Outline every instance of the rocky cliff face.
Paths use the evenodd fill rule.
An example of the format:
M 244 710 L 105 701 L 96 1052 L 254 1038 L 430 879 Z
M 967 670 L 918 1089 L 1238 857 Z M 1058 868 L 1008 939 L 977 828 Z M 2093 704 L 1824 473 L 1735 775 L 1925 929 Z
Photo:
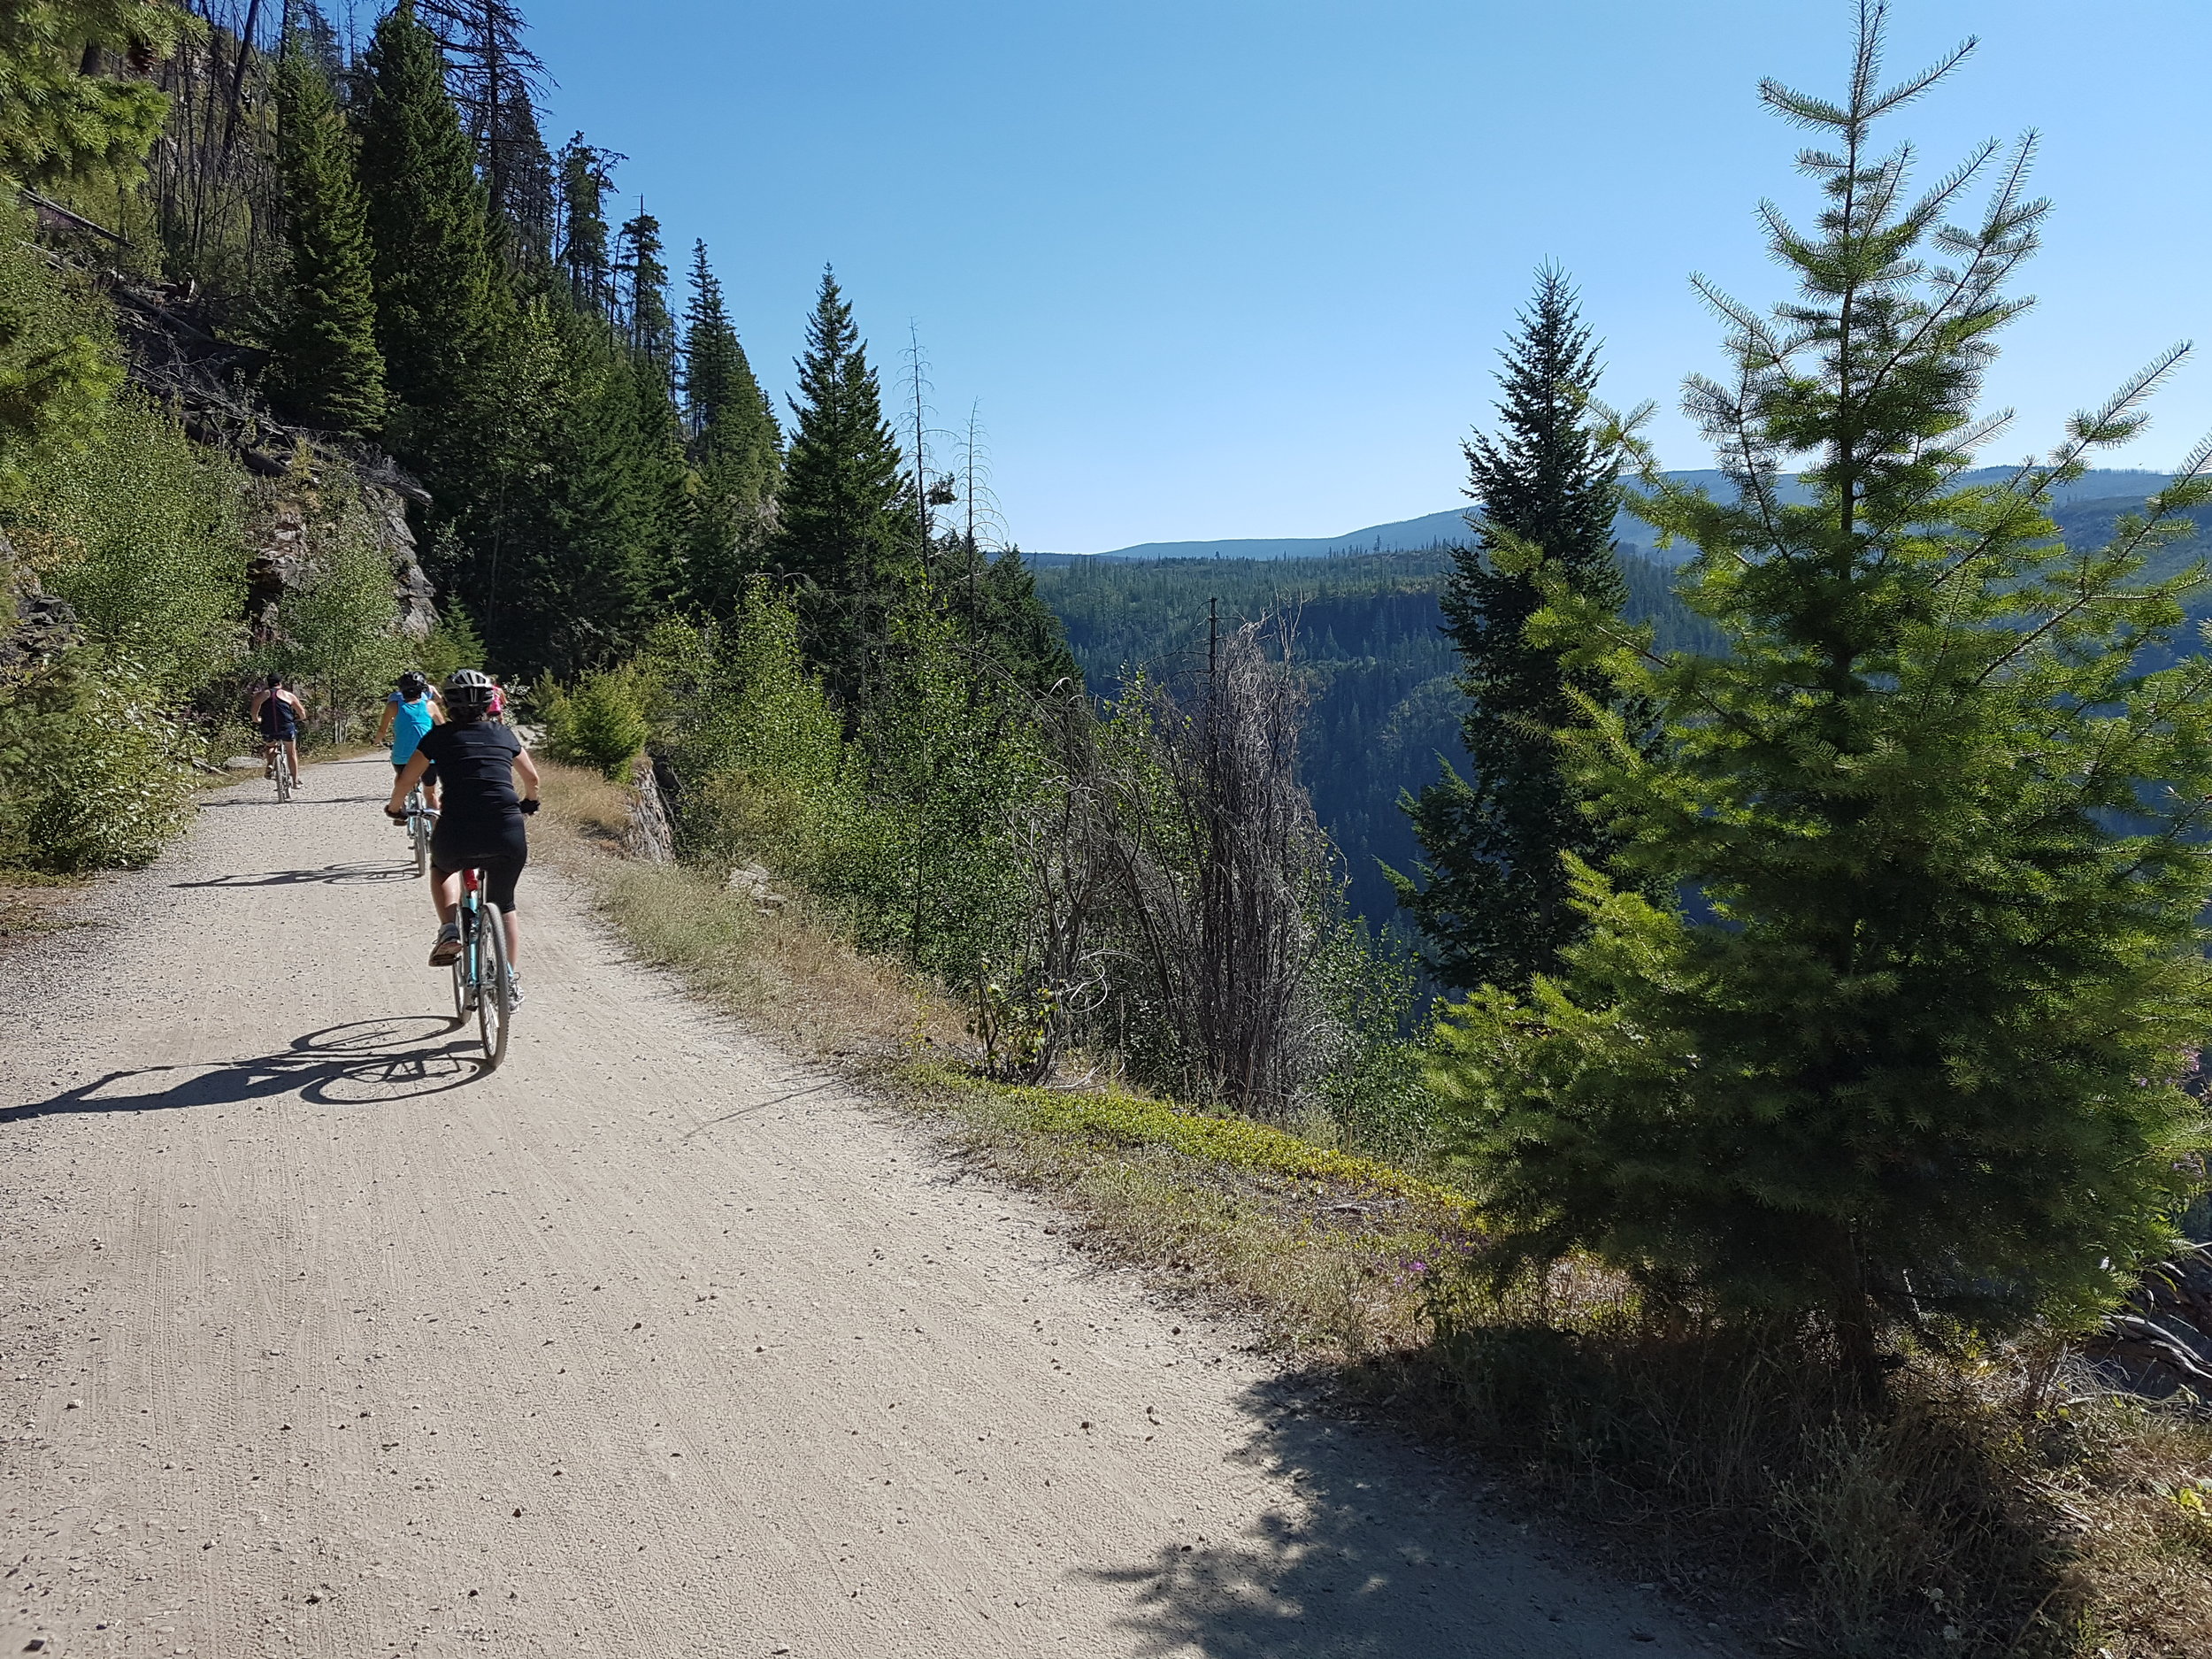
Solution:
M 392 566 L 396 622 L 402 634 L 419 640 L 435 622 L 433 586 L 421 565 L 406 509 L 428 503 L 428 495 L 388 456 L 366 444 L 284 424 L 247 388 L 265 365 L 265 353 L 220 339 L 191 291 L 178 285 L 150 285 L 118 280 L 111 283 L 132 380 L 176 411 L 186 433 L 196 442 L 230 453 L 256 480 L 256 510 L 250 519 L 256 549 L 250 569 L 249 626 L 265 630 L 279 600 L 315 565 L 319 528 L 329 521 L 336 497 L 356 498 L 373 540 Z

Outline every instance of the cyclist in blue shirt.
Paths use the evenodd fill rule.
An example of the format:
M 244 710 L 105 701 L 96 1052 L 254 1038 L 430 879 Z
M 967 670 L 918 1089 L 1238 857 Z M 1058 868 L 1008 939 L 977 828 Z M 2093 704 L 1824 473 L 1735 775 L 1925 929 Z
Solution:
M 390 758 L 396 772 L 404 770 L 423 736 L 445 718 L 442 700 L 421 672 L 410 671 L 400 677 L 396 689 L 387 697 L 377 741 L 390 743 Z M 434 765 L 422 776 L 426 803 L 432 811 L 437 810 L 439 776 Z

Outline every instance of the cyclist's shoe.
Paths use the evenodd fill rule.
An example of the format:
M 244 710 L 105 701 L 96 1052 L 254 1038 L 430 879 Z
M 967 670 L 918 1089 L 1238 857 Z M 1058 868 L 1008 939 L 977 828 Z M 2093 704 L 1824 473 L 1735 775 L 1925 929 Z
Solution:
M 519 1007 L 525 1000 L 521 979 L 518 972 L 510 971 L 507 976 L 508 1004 L 510 1008 Z
M 449 965 L 460 956 L 462 949 L 462 940 L 457 924 L 449 923 L 442 926 L 436 937 L 429 959 L 429 965 L 434 967 Z

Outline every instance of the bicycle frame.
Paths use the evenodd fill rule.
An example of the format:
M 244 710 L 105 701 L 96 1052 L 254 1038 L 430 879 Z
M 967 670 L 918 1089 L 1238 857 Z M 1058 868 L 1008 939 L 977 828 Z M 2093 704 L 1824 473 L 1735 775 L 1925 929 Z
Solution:
M 486 1070 L 496 1068 L 506 1050 L 511 1010 L 508 992 L 503 916 L 484 902 L 481 870 L 472 867 L 461 871 L 463 887 L 456 914 L 463 947 L 453 965 L 457 1021 L 465 1021 L 472 1010 L 477 1015 L 480 1038 L 485 1052 Z

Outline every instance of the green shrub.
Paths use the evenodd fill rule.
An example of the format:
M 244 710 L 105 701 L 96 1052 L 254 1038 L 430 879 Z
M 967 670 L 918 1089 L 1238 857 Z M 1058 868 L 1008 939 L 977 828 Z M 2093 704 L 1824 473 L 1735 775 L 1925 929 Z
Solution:
M 572 693 L 550 684 L 539 695 L 538 706 L 546 727 L 545 747 L 551 758 L 592 767 L 613 780 L 626 778 L 652 733 L 631 676 L 622 671 L 587 672 Z
M 737 626 L 719 641 L 680 625 L 657 631 L 638 671 L 654 711 L 660 739 L 681 784 L 680 829 L 687 856 L 724 871 L 753 860 L 826 893 L 841 890 L 840 874 L 863 857 L 868 818 L 859 779 L 860 764 L 818 678 L 804 666 L 793 610 L 757 578 L 744 590 Z
M 481 669 L 485 657 L 485 648 L 467 613 L 457 602 L 449 602 L 426 636 L 413 652 L 415 664 L 435 686 L 441 686 L 454 672 L 465 668 Z
M 68 282 L 47 265 L 15 211 L 12 199 L 0 205 L 0 507 L 4 507 L 38 475 L 48 455 L 92 437 L 123 375 L 111 312 L 81 284 Z
M 185 696 L 234 664 L 249 556 L 242 518 L 250 482 L 234 462 L 191 442 L 168 414 L 132 393 L 108 406 L 88 434 L 34 452 L 32 480 L 6 511 L 4 526 L 48 589 L 70 603 L 92 637 L 123 649 L 145 682 L 166 696 Z
M 193 813 L 195 737 L 165 710 L 140 666 L 115 654 L 86 646 L 0 690 L 0 865 L 65 874 L 147 863 L 187 826 Z
M 287 590 L 277 607 L 278 640 L 255 656 L 255 667 L 280 672 L 303 693 L 314 726 L 334 742 L 344 742 L 357 721 L 373 718 L 386 690 L 415 653 L 412 645 L 396 633 L 393 567 L 355 501 L 347 499 L 318 514 L 311 559 L 300 581 Z

